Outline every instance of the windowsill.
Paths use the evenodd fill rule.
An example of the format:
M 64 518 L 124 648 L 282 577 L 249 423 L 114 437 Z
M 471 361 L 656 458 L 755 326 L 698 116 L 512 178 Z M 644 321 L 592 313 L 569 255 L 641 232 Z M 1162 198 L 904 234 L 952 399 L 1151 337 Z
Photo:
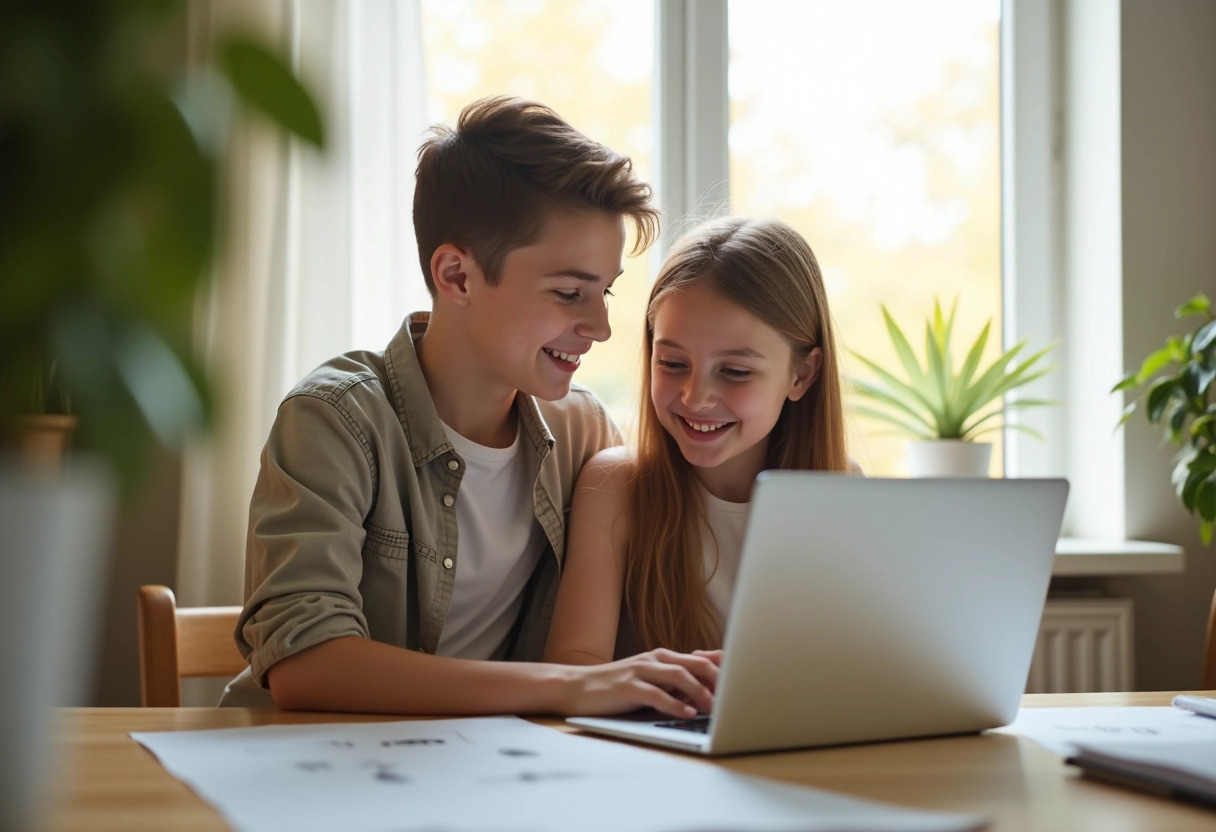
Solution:
M 1179 573 L 1185 569 L 1185 552 L 1183 548 L 1175 545 L 1137 540 L 1113 541 L 1060 537 L 1056 549 L 1056 556 L 1052 572 L 1053 576 L 1087 576 Z

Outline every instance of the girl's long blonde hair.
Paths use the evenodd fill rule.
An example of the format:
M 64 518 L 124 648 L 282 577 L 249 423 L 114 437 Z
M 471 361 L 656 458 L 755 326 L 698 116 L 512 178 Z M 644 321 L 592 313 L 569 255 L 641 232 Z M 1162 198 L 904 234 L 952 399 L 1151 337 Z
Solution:
M 625 595 L 628 616 L 641 649 L 665 647 L 684 652 L 721 646 L 721 626 L 708 601 L 702 558 L 702 534 L 706 527 L 705 507 L 692 469 L 659 421 L 650 396 L 655 314 L 660 303 L 671 294 L 693 285 L 708 285 L 783 335 L 791 345 L 793 360 L 805 359 L 816 346 L 822 350 L 822 367 L 810 390 L 798 401 L 786 401 L 769 440 L 765 469 L 800 469 L 844 472 L 849 469 L 835 340 L 820 268 L 810 246 L 793 228 L 779 221 L 730 218 L 706 223 L 682 238 L 668 256 L 651 291 L 647 311 L 636 476 L 631 485 Z

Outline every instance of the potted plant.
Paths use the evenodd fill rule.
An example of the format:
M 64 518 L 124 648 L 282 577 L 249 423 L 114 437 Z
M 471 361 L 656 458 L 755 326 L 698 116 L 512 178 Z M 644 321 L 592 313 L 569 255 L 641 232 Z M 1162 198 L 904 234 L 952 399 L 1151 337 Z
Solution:
M 72 412 L 70 397 L 62 385 L 56 364 L 52 359 L 38 374 L 28 410 L 18 421 L 18 441 L 21 457 L 26 465 L 58 471 L 70 445 L 76 426 L 76 418 Z
M 1174 313 L 1176 318 L 1198 317 L 1198 322 L 1189 332 L 1168 338 L 1165 345 L 1145 358 L 1138 370 L 1131 372 L 1112 388 L 1112 393 L 1140 389 L 1141 393 L 1126 406 L 1120 425 L 1135 411 L 1141 399 L 1147 419 L 1180 449 L 1174 460 L 1172 480 L 1184 509 L 1199 519 L 1202 542 L 1210 545 L 1216 520 L 1216 403 L 1213 399 L 1213 382 L 1216 378 L 1216 319 L 1209 300 L 1202 292 L 1179 306 Z
M 956 364 L 954 339 L 957 297 L 947 317 L 935 299 L 933 316 L 925 323 L 925 362 L 920 362 L 903 332 L 884 305 L 882 311 L 887 331 L 905 376 L 898 377 L 873 360 L 850 350 L 874 375 L 874 380 L 852 379 L 853 389 L 870 404 L 854 404 L 852 411 L 882 422 L 909 436 L 909 475 L 914 476 L 987 476 L 991 453 L 991 443 L 975 441 L 985 434 L 1008 427 L 1042 438 L 1036 431 L 1024 425 L 1008 424 L 1003 417 L 1011 410 L 1045 406 L 1053 402 L 1029 399 L 1005 400 L 1008 393 L 1046 374 L 1051 368 L 1038 364 L 1053 347 L 1047 346 L 1020 362 L 1016 361 L 1028 342 L 1019 342 L 983 368 L 981 362 L 993 321 L 989 319 L 960 363 Z
M 187 67 L 182 59 L 186 33 L 185 1 L 6 4 L 0 12 L 0 387 L 0 579 L 0 624 L 9 672 L 0 691 L 0 772 L 0 829 L 31 828 L 48 767 L 50 705 L 75 703 L 92 664 L 89 646 L 105 572 L 114 507 L 121 493 L 132 493 L 155 443 L 172 448 L 208 420 L 207 379 L 192 353 L 192 309 L 209 275 L 216 237 L 222 126 L 238 99 L 300 137 L 319 145 L 323 136 L 318 110 L 288 68 L 255 40 L 235 34 L 217 39 L 217 53 L 203 66 Z M 22 461 L 18 448 L 33 416 L 56 410 L 63 398 L 47 386 L 69 392 L 80 445 L 91 453 L 70 456 L 60 471 Z

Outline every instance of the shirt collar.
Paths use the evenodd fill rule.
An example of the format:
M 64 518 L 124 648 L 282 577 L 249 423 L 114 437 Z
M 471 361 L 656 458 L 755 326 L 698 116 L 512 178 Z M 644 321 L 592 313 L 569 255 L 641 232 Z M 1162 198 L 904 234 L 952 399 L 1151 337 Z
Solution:
M 422 371 L 415 346 L 416 340 L 424 334 L 430 322 L 431 312 L 414 312 L 407 316 L 401 327 L 390 342 L 384 353 L 391 396 L 397 416 L 406 434 L 416 468 L 453 449 L 441 422 Z M 538 451 L 552 449 L 554 440 L 534 398 L 521 392 L 516 395 L 515 403 L 526 444 Z

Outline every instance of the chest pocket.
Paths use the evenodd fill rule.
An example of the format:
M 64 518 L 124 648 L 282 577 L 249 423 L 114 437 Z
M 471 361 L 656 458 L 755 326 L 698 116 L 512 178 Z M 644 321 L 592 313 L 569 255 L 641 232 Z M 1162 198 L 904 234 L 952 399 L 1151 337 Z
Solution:
M 366 535 L 362 551 L 363 570 L 359 586 L 359 591 L 370 637 L 374 640 L 404 647 L 409 647 L 411 629 L 409 616 L 417 605 L 412 599 L 416 593 L 410 562 L 411 537 L 407 532 L 387 529 L 370 524 L 365 524 Z
M 409 552 L 410 540 L 408 533 L 386 529 L 368 523 L 365 527 L 366 536 L 364 547 L 365 554 L 371 556 L 380 561 L 386 566 L 392 567 L 399 564 L 403 568 Z

